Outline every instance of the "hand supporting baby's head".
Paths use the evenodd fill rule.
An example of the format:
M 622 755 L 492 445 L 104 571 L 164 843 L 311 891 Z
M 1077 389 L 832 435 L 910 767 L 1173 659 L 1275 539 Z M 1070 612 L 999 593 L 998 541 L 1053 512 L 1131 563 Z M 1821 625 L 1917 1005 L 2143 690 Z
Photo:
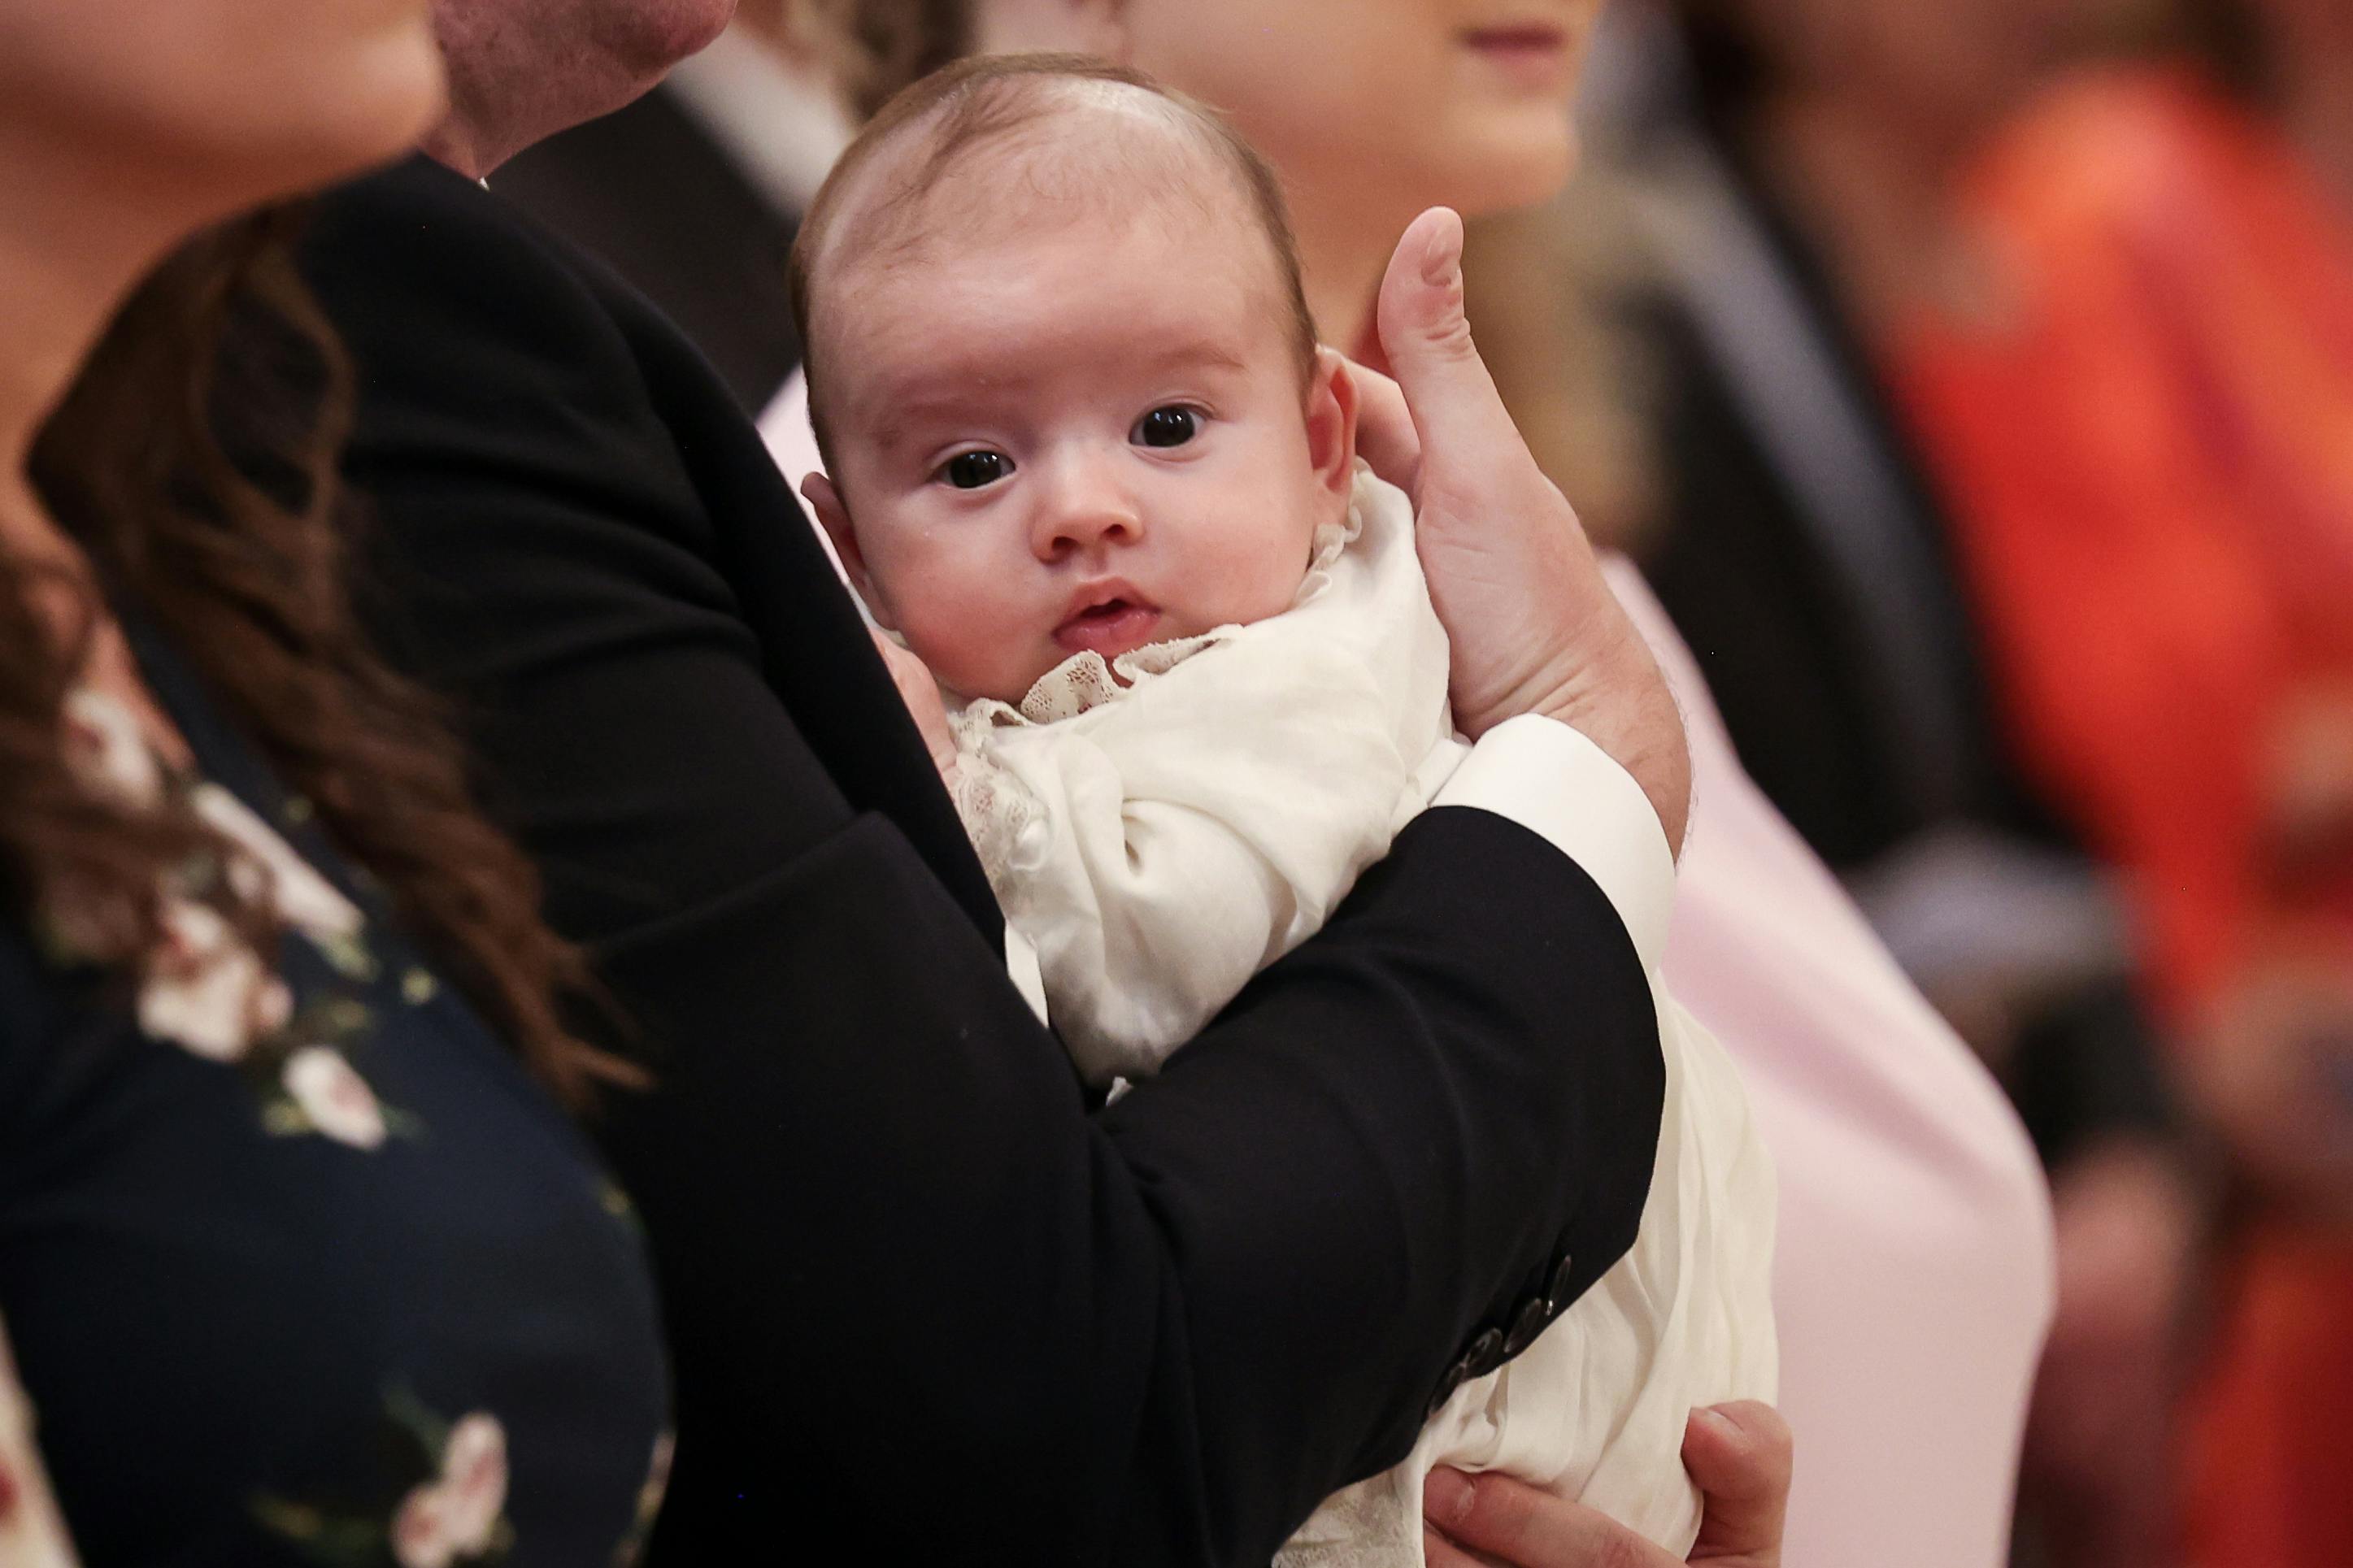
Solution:
M 1345 513 L 1353 478 L 1355 395 L 1338 357 L 1316 347 L 1280 191 L 1271 171 L 1212 113 L 1126 72 L 1084 60 L 1036 57 L 969 61 L 912 89 L 870 124 L 816 198 L 794 254 L 794 294 L 808 364 L 811 408 L 830 481 L 812 479 L 809 495 L 868 606 L 957 692 L 1018 702 L 1035 679 L 1080 650 L 1116 657 L 1137 647 L 1280 614 L 1297 593 L 1317 527 Z

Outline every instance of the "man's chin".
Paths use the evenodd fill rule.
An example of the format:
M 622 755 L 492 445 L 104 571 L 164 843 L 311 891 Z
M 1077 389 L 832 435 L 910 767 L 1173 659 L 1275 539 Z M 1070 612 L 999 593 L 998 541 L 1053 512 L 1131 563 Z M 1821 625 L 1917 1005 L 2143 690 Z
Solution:
M 734 15 L 737 0 L 619 0 L 630 15 L 616 20 L 629 37 L 633 67 L 654 79 L 708 47 L 723 32 Z

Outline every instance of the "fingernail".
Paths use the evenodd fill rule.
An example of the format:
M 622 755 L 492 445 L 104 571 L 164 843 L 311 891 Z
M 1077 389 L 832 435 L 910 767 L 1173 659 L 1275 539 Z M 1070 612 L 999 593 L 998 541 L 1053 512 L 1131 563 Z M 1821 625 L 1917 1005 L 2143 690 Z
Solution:
M 1742 1428 L 1723 1411 L 1715 1407 L 1694 1407 L 1691 1413 L 1691 1420 L 1704 1425 L 1722 1437 L 1736 1439 L 1743 1436 Z
M 1437 244 L 1426 253 L 1423 270 L 1426 283 L 1441 287 L 1451 283 L 1458 271 L 1461 256 L 1461 229 L 1458 223 L 1450 222 L 1444 225 Z
M 1459 1471 L 1439 1468 L 1431 1471 L 1425 1481 L 1425 1520 L 1445 1526 L 1458 1522 L 1468 1514 L 1473 1499 L 1473 1488 L 1468 1478 Z

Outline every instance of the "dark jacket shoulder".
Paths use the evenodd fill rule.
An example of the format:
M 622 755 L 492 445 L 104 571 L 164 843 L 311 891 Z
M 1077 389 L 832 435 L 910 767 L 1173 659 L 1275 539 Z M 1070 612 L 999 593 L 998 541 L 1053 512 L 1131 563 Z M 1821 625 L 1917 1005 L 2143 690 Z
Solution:
M 851 809 L 881 811 L 902 830 L 975 921 L 992 935 L 1002 927 L 994 898 L 928 756 L 811 524 L 749 422 L 699 352 L 631 284 L 480 186 L 420 156 L 336 191 L 320 205 L 303 265 L 356 362 L 361 398 L 346 474 L 364 499 L 375 495 L 384 533 L 368 557 L 403 612 L 382 628 L 427 678 L 448 673 L 443 656 L 470 626 L 537 602 L 576 617 L 580 595 L 564 595 L 564 561 L 588 551 L 627 569 L 601 576 L 647 586 L 643 601 L 610 612 L 647 616 L 646 636 L 674 636 L 681 605 L 707 608 L 702 636 L 753 639 L 752 658 Z M 448 536 L 457 527 L 495 528 L 516 536 L 496 557 Z M 457 580 L 479 563 L 483 570 L 534 574 L 534 584 Z M 420 600 L 442 624 L 403 637 Z
M 738 163 L 734 155 L 700 122 L 677 89 L 665 83 L 622 109 L 529 148 L 498 171 L 492 185 L 499 196 L 607 263 L 640 289 L 703 352 L 746 414 L 758 415 L 801 361 L 800 347 L 790 308 L 787 263 L 798 224 Z

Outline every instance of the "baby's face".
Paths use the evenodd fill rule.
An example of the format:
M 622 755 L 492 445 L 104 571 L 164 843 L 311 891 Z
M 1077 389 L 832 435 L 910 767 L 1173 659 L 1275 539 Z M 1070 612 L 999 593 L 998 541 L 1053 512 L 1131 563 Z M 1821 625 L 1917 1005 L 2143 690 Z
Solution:
M 968 249 L 942 245 L 887 265 L 841 267 L 822 348 L 834 490 L 811 495 L 871 610 L 957 693 L 1018 702 L 1039 677 L 1081 650 L 1114 658 L 1144 645 L 1264 618 L 1288 607 L 1303 575 L 1316 526 L 1344 514 L 1352 474 L 1354 404 L 1344 370 L 1327 354 L 1303 386 L 1268 242 L 1245 220 L 1176 206 L 1113 221 L 1054 221 Z

